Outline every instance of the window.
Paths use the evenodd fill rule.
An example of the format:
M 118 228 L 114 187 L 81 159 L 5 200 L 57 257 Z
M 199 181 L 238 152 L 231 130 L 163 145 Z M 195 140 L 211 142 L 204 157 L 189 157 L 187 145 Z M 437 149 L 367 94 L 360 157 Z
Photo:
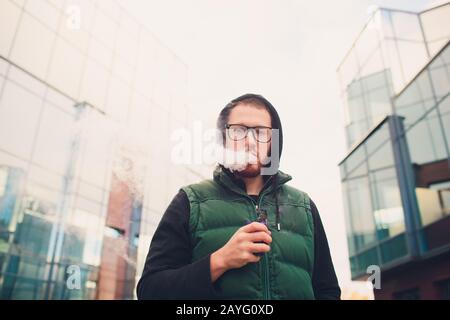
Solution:
M 91 103 L 97 108 L 104 109 L 104 105 L 106 97 L 108 83 L 108 79 L 109 75 L 107 70 L 99 64 L 92 60 L 88 58 L 84 75 L 81 85 L 80 100 L 87 101 Z
M 448 46 L 443 53 L 442 53 L 432 62 L 428 68 L 430 71 L 436 97 L 439 100 L 449 93 L 450 89 L 450 77 L 449 73 L 450 69 L 450 46 Z
M 18 64 L 34 74 L 41 79 L 45 79 L 47 68 L 51 55 L 51 48 L 55 38 L 55 34 L 35 19 L 25 12 L 22 17 L 21 21 L 11 54 L 11 59 Z
M 33 143 L 33 139 L 35 135 L 38 122 L 38 117 L 41 109 L 42 99 L 9 81 L 5 85 L 3 95 L 0 102 L 0 149 L 24 159 L 29 159 L 32 149 Z
M 10 1 L 0 1 L 0 28 L 1 32 L 0 43 L 0 55 L 7 57 L 9 52 L 18 23 L 20 15 L 21 10 L 15 5 Z
M 24 5 L 25 10 L 28 12 L 44 24 L 56 32 L 58 25 L 59 19 L 61 14 L 59 10 L 55 8 L 47 1 L 27 1 Z
M 347 191 L 349 202 L 349 208 L 352 219 L 352 233 L 357 250 L 360 250 L 373 243 L 376 241 L 373 211 L 371 204 L 371 198 L 368 180 L 366 176 L 361 178 L 353 179 L 346 182 Z
M 121 122 L 127 119 L 127 117 L 130 101 L 130 87 L 122 80 L 115 76 L 114 75 L 111 79 L 110 85 L 108 90 L 108 94 L 106 106 L 106 113 L 110 116 L 116 121 Z
M 74 151 L 71 150 L 71 145 L 74 133 L 74 122 L 72 117 L 59 109 L 49 104 L 46 104 L 41 120 L 37 136 L 36 145 L 33 157 L 33 161 L 51 170 L 60 174 L 66 174 L 70 153 Z
M 431 184 L 428 188 L 420 187 L 416 188 L 416 194 L 421 215 L 422 226 L 428 225 L 442 218 L 446 215 L 450 215 L 450 182 L 444 182 L 442 183 Z
M 436 111 L 432 111 L 423 119 L 408 131 L 406 134 L 411 157 L 411 163 L 424 164 L 435 161 L 444 159 L 448 157 L 444 143 L 441 125 Z
M 425 12 L 420 15 L 426 39 L 430 47 L 431 55 L 435 54 L 447 41 L 450 36 L 450 22 L 448 18 L 450 10 L 450 5 L 445 5 Z
M 441 120 L 444 125 L 443 129 L 444 129 L 446 139 L 447 143 L 448 149 L 450 149 L 450 125 L 447 124 L 450 124 L 450 96 L 447 97 L 447 98 L 440 103 L 439 108 L 440 114 L 442 118 L 441 119 Z
M 99 40 L 103 42 L 106 46 L 112 49 L 114 48 L 114 44 L 116 36 L 117 29 L 118 27 L 117 23 L 99 11 L 98 11 L 96 15 L 92 30 L 92 34 Z
M 76 48 L 71 46 L 64 40 L 61 38 L 56 41 L 55 48 L 50 67 L 48 81 L 68 94 L 73 97 L 77 97 L 83 68 L 84 57 L 82 55 Z
M 392 237 L 405 231 L 404 216 L 400 193 L 396 173 L 394 168 L 381 170 L 371 173 L 371 183 L 372 199 L 374 206 L 374 213 L 379 240 L 388 237 Z

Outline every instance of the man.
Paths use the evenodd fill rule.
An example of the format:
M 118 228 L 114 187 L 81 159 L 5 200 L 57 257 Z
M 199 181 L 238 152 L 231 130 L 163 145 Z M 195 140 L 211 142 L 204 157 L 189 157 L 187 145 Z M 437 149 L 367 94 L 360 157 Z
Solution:
M 307 194 L 286 184 L 292 177 L 279 170 L 277 164 L 282 151 L 282 126 L 277 112 L 270 102 L 260 95 L 246 94 L 231 101 L 220 113 L 217 125 L 224 138 L 224 150 L 238 153 L 243 152 L 250 158 L 240 167 L 224 161 L 215 168 L 213 180 L 207 180 L 181 188 L 165 212 L 153 237 L 142 276 L 137 287 L 138 299 L 340 299 L 340 291 L 332 262 L 326 237 L 317 208 Z M 276 169 L 271 175 L 264 174 L 274 164 Z M 300 146 L 303 137 L 298 137 Z M 271 152 L 276 148 L 280 152 Z

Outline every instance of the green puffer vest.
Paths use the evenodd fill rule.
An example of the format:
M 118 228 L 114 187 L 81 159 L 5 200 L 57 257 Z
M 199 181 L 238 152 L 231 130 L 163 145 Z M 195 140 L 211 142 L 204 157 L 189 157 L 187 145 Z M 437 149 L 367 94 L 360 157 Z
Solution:
M 239 187 L 220 165 L 214 170 L 214 180 L 207 180 L 181 188 L 187 193 L 190 204 L 190 230 L 193 246 L 192 263 L 212 253 L 226 244 L 233 234 L 249 220 L 253 221 L 257 217 L 256 206 L 267 211 L 268 216 L 269 228 L 272 232 L 272 239 L 271 250 L 262 257 L 258 263 L 249 263 L 242 268 L 229 270 L 216 280 L 215 285 L 220 299 L 314 299 L 312 284 L 312 275 L 314 260 L 313 222 L 310 207 L 310 201 L 307 194 L 285 184 L 293 177 L 278 170 L 277 185 L 281 230 L 277 231 L 275 224 L 276 209 L 272 178 L 267 180 L 260 194 L 258 205 L 241 187 Z

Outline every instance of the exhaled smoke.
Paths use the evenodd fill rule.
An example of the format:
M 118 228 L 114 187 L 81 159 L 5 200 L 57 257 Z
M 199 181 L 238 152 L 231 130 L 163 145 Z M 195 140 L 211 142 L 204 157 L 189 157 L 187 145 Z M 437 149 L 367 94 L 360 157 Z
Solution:
M 242 171 L 246 168 L 248 164 L 256 164 L 258 160 L 256 155 L 249 151 L 241 150 L 237 151 L 226 148 L 222 146 L 217 146 L 216 153 L 216 158 L 219 164 L 221 164 L 226 168 L 227 168 L 232 172 L 238 171 Z

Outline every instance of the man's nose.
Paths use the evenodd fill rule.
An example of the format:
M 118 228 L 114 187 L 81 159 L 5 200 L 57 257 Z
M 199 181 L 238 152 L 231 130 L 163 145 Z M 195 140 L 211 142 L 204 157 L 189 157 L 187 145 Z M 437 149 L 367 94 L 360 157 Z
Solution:
M 251 150 L 256 149 L 257 145 L 257 142 L 254 136 L 254 134 L 252 130 L 249 130 L 246 137 L 245 142 L 245 143 L 246 150 Z

